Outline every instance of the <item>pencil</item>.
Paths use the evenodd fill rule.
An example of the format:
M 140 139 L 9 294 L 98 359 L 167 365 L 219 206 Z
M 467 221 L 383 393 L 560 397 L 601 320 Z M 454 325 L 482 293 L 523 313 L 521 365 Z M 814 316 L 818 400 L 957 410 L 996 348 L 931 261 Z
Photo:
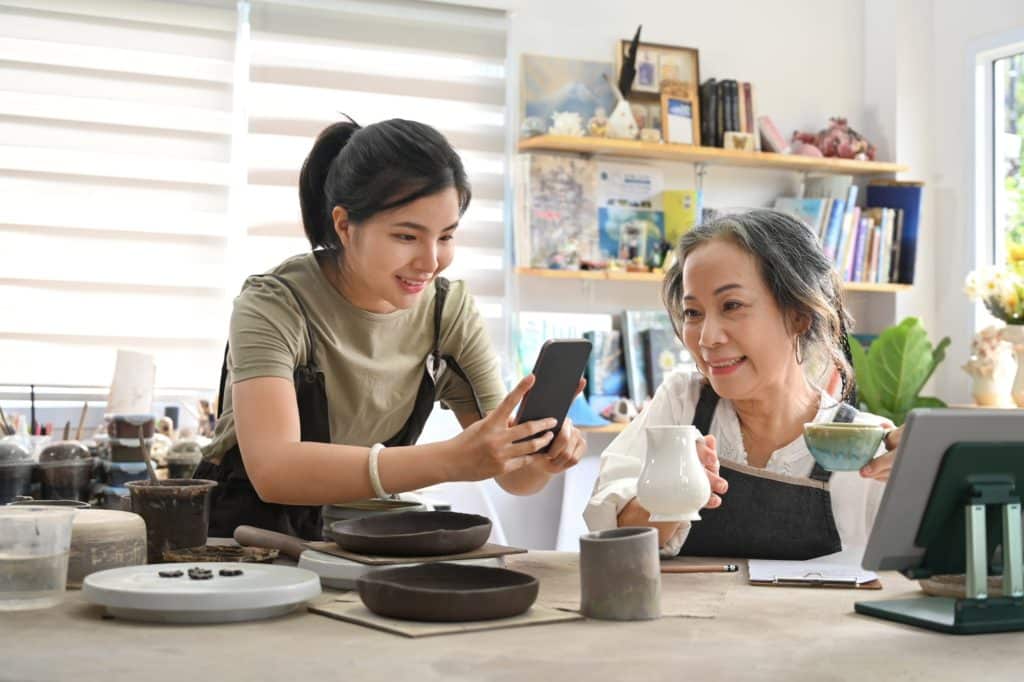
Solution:
M 661 573 L 717 573 L 715 572 L 729 573 L 738 571 L 738 566 L 734 564 L 697 565 L 693 564 L 663 563 L 661 566 Z

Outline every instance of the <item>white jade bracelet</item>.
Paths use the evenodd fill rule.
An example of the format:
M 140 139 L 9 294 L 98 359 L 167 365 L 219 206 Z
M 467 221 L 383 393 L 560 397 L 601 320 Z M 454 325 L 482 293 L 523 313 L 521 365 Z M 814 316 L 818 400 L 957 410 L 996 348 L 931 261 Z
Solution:
M 371 485 L 377 498 L 386 498 L 388 495 L 381 484 L 379 470 L 379 456 L 381 452 L 385 447 L 382 443 L 376 443 L 370 449 L 368 461 L 369 473 Z

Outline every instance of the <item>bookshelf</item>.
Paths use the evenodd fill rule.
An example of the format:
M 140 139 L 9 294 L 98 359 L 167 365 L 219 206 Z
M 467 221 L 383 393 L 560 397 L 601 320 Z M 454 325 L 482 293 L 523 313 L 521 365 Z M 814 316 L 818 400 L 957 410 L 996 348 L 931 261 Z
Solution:
M 891 177 L 910 170 L 908 166 L 893 162 L 869 161 L 814 157 L 698 146 L 591 137 L 541 135 L 519 141 L 518 153 L 554 153 L 678 164 L 694 164 L 697 172 L 697 190 L 701 189 L 705 169 L 710 167 L 754 169 L 810 174 L 840 174 L 865 179 L 875 176 Z M 582 308 L 603 314 L 618 304 L 619 310 L 655 308 L 660 303 L 659 288 L 664 276 L 663 272 L 631 272 L 623 270 L 560 270 L 517 266 L 513 275 L 512 294 L 514 314 L 525 309 L 523 300 L 538 301 L 540 310 L 572 312 L 575 302 Z M 843 282 L 843 291 L 853 294 L 858 306 L 866 310 L 877 308 L 883 311 L 893 307 L 894 295 L 913 291 L 913 285 L 895 283 Z M 630 282 L 645 285 L 633 287 L 584 287 L 576 292 L 569 284 L 557 285 L 552 280 L 591 282 Z M 605 426 L 580 429 L 587 435 L 602 434 L 614 436 L 625 429 L 626 424 L 611 423 Z
M 516 272 L 523 276 L 568 280 L 592 280 L 615 281 L 644 282 L 655 282 L 660 283 L 664 277 L 663 273 L 643 272 L 605 271 L 556 270 L 537 268 L 517 267 Z M 848 292 L 887 293 L 897 293 L 911 291 L 913 285 L 890 283 L 844 282 L 844 289 Z
M 813 157 L 772 153 L 731 150 L 721 148 L 592 137 L 542 135 L 519 141 L 518 152 L 562 152 L 630 158 L 662 160 L 697 164 L 757 168 L 769 170 L 783 170 L 807 173 L 826 173 L 845 174 L 858 176 L 892 174 L 908 171 L 909 167 L 896 163 Z

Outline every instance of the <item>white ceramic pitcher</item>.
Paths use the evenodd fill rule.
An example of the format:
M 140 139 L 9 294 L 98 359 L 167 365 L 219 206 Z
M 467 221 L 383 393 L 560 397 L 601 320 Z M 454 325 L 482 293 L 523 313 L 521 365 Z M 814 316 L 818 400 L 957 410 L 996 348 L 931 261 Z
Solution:
M 650 520 L 655 522 L 694 521 L 701 520 L 698 512 L 707 502 L 711 494 L 710 481 L 697 453 L 697 443 L 703 439 L 698 429 L 691 425 L 678 426 L 649 426 L 645 428 L 647 443 L 645 462 L 638 481 L 637 500 L 651 514 Z

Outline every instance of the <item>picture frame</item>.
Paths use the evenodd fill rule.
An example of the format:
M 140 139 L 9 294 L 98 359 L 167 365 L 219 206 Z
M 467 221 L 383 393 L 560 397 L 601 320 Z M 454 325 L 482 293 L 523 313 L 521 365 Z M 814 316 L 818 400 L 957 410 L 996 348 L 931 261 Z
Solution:
M 662 136 L 665 143 L 696 145 L 700 145 L 700 115 L 698 103 L 694 95 L 678 92 L 666 92 L 661 95 L 661 114 Z
M 688 82 L 696 93 L 700 83 L 699 50 L 690 47 L 640 42 L 637 47 L 637 59 L 634 65 L 636 73 L 630 95 L 627 99 L 631 102 L 642 102 L 648 104 L 660 104 L 661 85 L 664 80 Z M 615 69 L 615 77 L 616 83 L 621 71 L 624 58 L 630 54 L 631 40 L 624 39 L 619 42 L 616 52 Z

